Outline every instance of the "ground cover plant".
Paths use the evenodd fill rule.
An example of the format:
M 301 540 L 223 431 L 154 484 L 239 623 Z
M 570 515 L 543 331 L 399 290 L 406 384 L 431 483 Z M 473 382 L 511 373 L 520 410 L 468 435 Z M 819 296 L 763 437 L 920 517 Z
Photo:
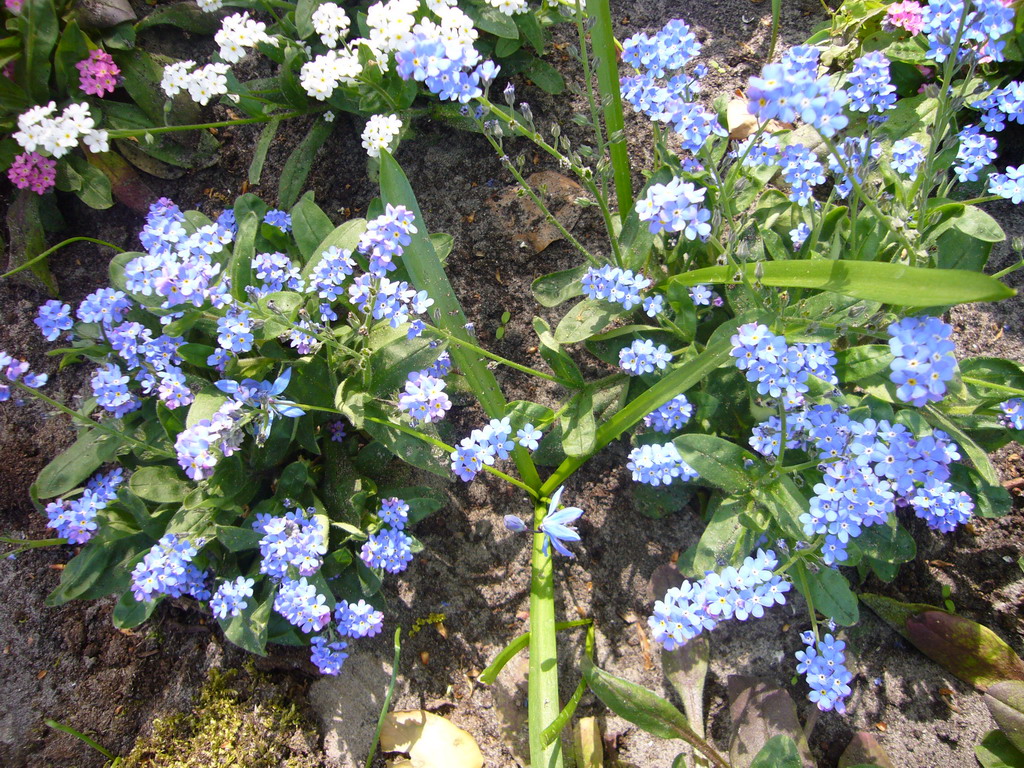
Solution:
M 698 45 L 683 21 L 624 42 L 624 61 L 638 68 L 622 82 L 624 99 L 668 127 L 658 135 L 658 161 L 636 203 L 613 125 L 622 121 L 611 92 L 595 95 L 589 120 L 607 160 L 587 168 L 594 151 L 545 140 L 529 107 L 497 109 L 483 92 L 470 104 L 500 154 L 515 153 L 512 136 L 526 137 L 579 173 L 610 229 L 608 254 L 581 253 L 590 264 L 536 281 L 538 300 L 553 306 L 583 294 L 556 327 L 533 324 L 550 371 L 535 371 L 479 347 L 441 268 L 448 241 L 429 238 L 409 183 L 383 144 L 379 149 L 381 201 L 367 220 L 334 227 L 307 197 L 289 211 L 269 211 L 247 196 L 215 223 L 161 200 L 141 236 L 146 253 L 121 254 L 112 265 L 112 289 L 92 295 L 76 311 L 56 300 L 41 310 L 38 324 L 45 335 L 75 334 L 68 361 L 84 356 L 103 364 L 93 380 L 96 404 L 119 420 L 101 420 L 41 476 L 35 492 L 49 504 L 51 524 L 63 538 L 86 545 L 53 601 L 120 591 L 116 620 L 127 626 L 146 619 L 160 595 L 191 595 L 210 604 L 230 639 L 259 652 L 265 642 L 305 642 L 314 629 L 312 658 L 326 673 L 339 671 L 347 638 L 373 633 L 381 621 L 371 603 L 383 571 L 400 571 L 415 544 L 404 531 L 411 510 L 436 506 L 422 489 L 377 488 L 366 469 L 388 452 L 429 471 L 470 482 L 481 472 L 499 474 L 535 500 L 532 523 L 510 514 L 508 528 L 533 535 L 532 632 L 497 659 L 490 676 L 519 648 L 530 646 L 531 752 L 538 763 L 559 763 L 559 735 L 584 689 L 559 708 L 552 558 L 571 556 L 581 507 L 561 507 L 566 479 L 606 445 L 639 426 L 628 461 L 643 501 L 657 510 L 699 503 L 709 524 L 699 544 L 679 561 L 687 580 L 662 595 L 649 622 L 654 639 L 671 651 L 731 619 L 754 620 L 797 589 L 808 603 L 810 628 L 797 662 L 818 708 L 842 710 L 851 680 L 837 628 L 857 622 L 858 606 L 847 578 L 870 573 L 889 580 L 915 550 L 901 517 L 918 516 L 938 530 L 951 530 L 975 512 L 995 516 L 1009 505 L 985 454 L 1019 432 L 1020 367 L 1005 360 L 954 361 L 942 310 L 954 303 L 1003 299 L 1012 292 L 980 273 L 1000 229 L 947 176 L 950 164 L 968 183 L 995 158 L 992 140 L 961 124 L 967 105 L 988 99 L 987 113 L 1015 116 L 1015 86 L 973 78 L 968 19 L 992 40 L 1009 31 L 1002 5 L 932 19 L 935 39 L 951 43 L 939 92 L 897 101 L 877 56 L 857 59 L 850 74 L 826 78 L 814 49 L 796 48 L 749 83 L 745 116 L 733 121 L 726 101 L 713 112 L 696 101 Z M 557 383 L 567 392 L 561 407 L 505 401 L 484 359 Z M 490 421 L 463 439 L 445 432 L 445 376 L 478 397 Z M 583 659 L 583 677 L 602 700 L 628 716 L 663 706 Z M 617 86 L 609 29 L 598 7 L 593 35 L 599 79 Z M 692 742 L 713 762 L 721 759 L 689 726 L 661 709 L 665 722 L 639 724 Z M 564 347 L 580 343 L 609 367 L 607 376 L 588 382 Z M 12 360 L 6 374 L 16 396 L 46 384 Z M 1018 195 L 1016 167 L 989 177 L 990 198 Z M 124 487 L 115 471 L 75 488 L 114 457 L 133 474 Z M 339 416 L 371 440 L 333 445 Z M 262 478 L 232 497 L 240 466 Z M 543 207 L 510 157 L 507 167 Z M 454 377 L 438 360 L 444 347 L 456 366 Z M 542 483 L 537 465 L 555 467 Z

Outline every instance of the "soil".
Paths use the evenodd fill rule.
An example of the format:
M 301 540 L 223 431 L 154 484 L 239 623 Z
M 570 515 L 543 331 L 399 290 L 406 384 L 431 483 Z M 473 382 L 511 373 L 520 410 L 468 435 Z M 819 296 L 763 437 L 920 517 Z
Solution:
M 106 759 L 73 737 L 43 724 L 48 718 L 90 734 L 115 754 L 127 754 L 154 718 L 189 709 L 211 669 L 238 667 L 246 657 L 189 606 L 165 604 L 137 631 L 119 632 L 110 624 L 111 600 L 46 608 L 44 601 L 74 549 L 31 550 L 0 564 L 0 683 L 0 765 L 100 767 Z M 401 577 L 388 579 L 388 628 L 405 628 L 395 709 L 425 707 L 446 716 L 477 739 L 489 767 L 524 764 L 522 666 L 512 663 L 498 686 L 481 687 L 474 678 L 512 638 L 528 629 L 528 540 L 504 530 L 500 515 L 530 510 L 524 494 L 486 475 L 471 482 L 446 485 L 450 504 L 415 529 L 425 548 Z M 526 364 L 541 367 L 531 323 L 535 314 L 555 322 L 560 311 L 539 308 L 529 292 L 532 278 L 579 263 L 573 248 L 558 240 L 537 254 L 517 233 L 511 218 L 492 213 L 514 182 L 483 138 L 426 121 L 404 142 L 397 155 L 416 192 L 429 229 L 455 237 L 448 273 L 483 346 Z M 601 667 L 674 698 L 644 629 L 652 599 L 650 576 L 698 538 L 703 524 L 689 507 L 659 519 L 646 518 L 634 503 L 624 444 L 611 446 L 568 481 L 564 498 L 585 508 L 575 560 L 556 560 L 559 617 L 594 617 Z M 994 725 L 978 695 L 904 643 L 866 609 L 859 625 L 847 632 L 855 686 L 848 717 L 828 713 L 816 719 L 799 686 L 790 686 L 802 719 L 816 721 L 808 741 L 820 767 L 831 768 L 856 730 L 871 731 L 898 767 L 973 765 L 973 748 Z M 1010 516 L 979 520 L 943 537 L 910 522 L 920 555 L 889 585 L 871 582 L 862 587 L 901 599 L 942 605 L 945 587 L 958 611 L 993 628 L 1019 652 L 1024 651 L 1019 607 L 1024 580 L 1017 564 L 1022 518 L 1019 500 Z M 362 643 L 340 678 L 320 681 L 301 651 L 274 647 L 258 664 L 303 712 L 319 714 L 325 728 L 323 765 L 361 764 L 390 670 L 390 631 Z M 618 38 L 656 29 L 673 16 L 687 19 L 705 44 L 704 56 L 717 62 L 704 90 L 708 98 L 737 88 L 761 66 L 768 49 L 771 3 L 746 0 L 619 0 L 612 5 Z M 730 727 L 727 690 L 729 675 L 754 675 L 788 687 L 807 612 L 798 598 L 756 622 L 724 625 L 711 634 L 712 662 L 705 697 L 712 737 L 727 750 Z M 65 420 L 34 404 L 0 407 L 0 534 L 45 539 L 44 519 L 31 505 L 26 491 L 40 468 L 74 439 Z M 88 394 L 87 372 L 75 366 L 59 371 L 31 320 L 47 294 L 26 281 L 0 282 L 0 347 L 52 375 L 49 395 L 73 404 Z M 354 121 L 341 114 L 329 147 L 321 152 L 306 187 L 335 222 L 362 214 L 375 194 Z M 219 164 L 171 181 L 150 180 L 151 186 L 183 207 L 216 214 L 242 190 L 259 129 L 244 127 L 219 132 L 223 148 Z M 1021 360 L 1022 299 L 953 310 L 960 356 L 998 355 Z M 104 283 L 109 251 L 78 243 L 50 259 L 63 299 L 73 304 Z M 624 766 L 670 766 L 679 748 L 608 714 L 604 721 L 606 747 Z M 134 248 L 141 219 L 121 205 L 96 214 L 69 198 L 62 201 L 70 231 Z M 527 98 L 541 126 L 557 122 L 576 144 L 587 140 L 569 118 L 587 107 L 580 95 L 547 96 L 517 79 L 519 98 Z M 255 193 L 274 204 L 280 168 L 308 126 L 295 122 L 281 127 Z M 800 43 L 825 16 L 814 0 L 783 3 L 780 47 Z M 508 397 L 552 402 L 559 392 L 507 369 L 495 371 Z M 579 637 L 561 636 L 563 699 L 578 681 Z M 594 208 L 584 208 L 572 231 L 588 248 L 601 251 L 601 225 Z M 631 117 L 626 125 L 636 170 L 646 166 L 651 150 L 644 121 Z M 573 30 L 560 29 L 550 60 L 579 85 L 579 72 L 566 52 Z M 1024 215 L 1008 203 L 989 207 L 1011 237 L 1024 235 Z M 1010 446 L 996 456 L 1004 482 L 1022 476 L 1021 447 Z M 450 415 L 460 435 L 481 424 L 483 414 L 462 403 Z M 530 172 L 559 170 L 520 142 L 509 142 L 507 154 L 525 153 Z M 993 270 L 1011 264 L 1014 258 L 1005 244 L 992 257 Z M 581 715 L 606 713 L 589 693 L 580 704 Z M 437 612 L 445 621 L 409 633 L 415 622 Z M 502 340 L 495 337 L 504 311 L 511 313 Z M 580 355 L 590 374 L 604 369 Z M 161 38 L 153 44 L 191 46 Z M 1021 287 L 1020 272 L 1008 281 Z

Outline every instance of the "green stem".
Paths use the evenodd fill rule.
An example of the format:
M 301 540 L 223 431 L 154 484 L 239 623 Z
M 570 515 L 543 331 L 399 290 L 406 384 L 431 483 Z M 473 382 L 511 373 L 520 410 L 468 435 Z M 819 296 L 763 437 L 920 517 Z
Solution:
M 531 565 L 530 620 L 528 692 L 528 713 L 530 760 L 531 768 L 562 768 L 561 742 L 557 740 L 550 744 L 544 744 L 544 729 L 558 717 L 560 708 L 559 700 L 553 566 L 551 554 L 544 552 L 545 535 L 538 529 L 548 511 L 542 502 L 535 505 L 533 545 Z
M 586 679 L 581 679 L 575 691 L 557 717 L 543 732 L 543 740 L 545 747 L 557 739 L 572 717 L 587 688 Z M 585 653 L 593 662 L 594 654 L 594 630 L 592 624 L 588 628 L 585 641 Z
M 587 0 L 587 14 L 595 22 L 591 32 L 592 44 L 596 57 L 595 67 L 602 101 L 618 209 L 621 217 L 625 217 L 633 207 L 632 185 L 627 144 L 624 135 L 624 119 L 614 37 L 609 0 Z
M 973 384 L 978 386 L 1007 392 L 1019 396 L 1024 396 L 1024 390 L 1004 385 L 994 383 L 967 376 L 962 376 L 961 378 L 964 384 Z
M 0 543 L 16 546 L 21 550 L 63 545 L 68 543 L 67 538 L 33 539 L 19 539 L 0 536 Z
M 915 247 L 901 230 L 895 227 L 890 218 L 882 212 L 875 201 L 867 194 L 862 185 L 858 180 L 846 159 L 838 150 L 834 142 L 819 133 L 821 139 L 837 162 L 845 175 L 850 181 L 859 201 L 871 210 L 878 220 L 884 223 L 891 233 L 899 240 L 901 245 L 906 251 L 908 258 L 914 259 L 917 251 Z
M 527 647 L 529 643 L 530 632 L 525 632 L 510 643 L 503 649 L 480 675 L 477 680 L 484 685 L 493 685 L 501 671 L 513 657 Z M 573 621 L 556 623 L 556 632 L 579 627 L 592 625 L 594 619 L 580 619 Z
M 1017 263 L 1008 267 L 992 276 L 996 279 L 1000 279 L 1019 270 L 1024 267 L 1024 258 Z
M 776 48 L 780 26 L 781 8 L 782 0 L 772 0 L 771 9 L 772 17 L 772 21 L 770 43 L 767 58 L 768 63 L 772 61 Z
M 507 156 L 503 154 L 503 150 L 491 134 L 485 133 L 487 139 L 505 162 L 505 166 L 514 177 L 522 190 L 526 193 L 538 208 L 544 214 L 546 221 L 553 225 L 567 241 L 595 266 L 599 266 L 603 263 L 590 253 L 564 226 L 550 211 L 545 203 L 534 190 Z
M 376 727 L 372 743 L 365 764 L 365 768 L 371 768 L 375 757 L 381 733 L 390 705 L 394 692 L 398 675 L 401 646 L 401 627 L 395 629 L 394 640 L 394 653 L 392 674 Z
M 90 242 L 109 247 L 115 250 L 119 253 L 123 253 L 125 250 L 109 242 L 89 237 L 80 236 L 67 239 L 48 249 L 26 262 L 11 270 L 0 275 L 1 280 L 22 271 L 43 260 L 56 251 L 73 243 L 83 241 Z
M 291 111 L 293 112 L 273 114 L 256 117 L 199 124 L 162 126 L 140 129 L 115 129 L 108 131 L 109 139 L 115 139 L 143 136 L 148 134 L 152 135 L 182 131 L 227 127 L 266 122 L 275 119 L 284 120 L 311 114 L 309 111 Z
M 795 571 L 799 580 L 802 591 L 806 601 L 813 631 L 816 639 L 820 639 L 816 614 L 810 592 L 805 563 L 802 560 L 796 563 Z
M 483 356 L 521 372 L 533 375 L 558 384 L 569 389 L 573 389 L 574 385 L 558 377 L 515 362 L 482 348 L 475 344 L 465 341 L 439 329 L 428 327 L 427 332 L 433 331 L 437 336 L 457 345 L 474 351 Z
M 37 390 L 29 387 L 18 381 L 10 381 L 9 384 L 44 402 L 92 428 L 160 455 L 169 458 L 176 458 L 176 453 L 157 448 L 151 444 L 133 437 L 124 432 L 111 428 L 80 413 L 43 394 Z

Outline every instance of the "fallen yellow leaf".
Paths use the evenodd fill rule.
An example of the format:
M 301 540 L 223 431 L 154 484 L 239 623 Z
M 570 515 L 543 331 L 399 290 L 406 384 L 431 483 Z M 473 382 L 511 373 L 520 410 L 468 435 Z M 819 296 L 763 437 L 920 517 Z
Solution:
M 410 762 L 398 764 L 421 768 L 483 768 L 483 756 L 473 737 L 467 732 L 441 717 L 423 710 L 391 712 L 386 716 L 380 736 L 381 749 L 385 752 L 400 752 L 409 754 Z

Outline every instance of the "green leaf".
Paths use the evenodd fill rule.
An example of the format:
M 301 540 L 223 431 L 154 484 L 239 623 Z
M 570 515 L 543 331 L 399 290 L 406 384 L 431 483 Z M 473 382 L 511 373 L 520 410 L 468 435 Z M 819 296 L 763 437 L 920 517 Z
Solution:
M 753 484 L 753 478 L 763 471 L 763 462 L 748 451 L 731 442 L 715 436 L 700 434 L 688 434 L 676 438 L 673 442 L 683 458 L 699 475 L 704 482 L 734 494 L 739 494 L 751 488 Z M 750 471 L 745 469 L 745 462 L 752 462 Z
M 193 427 L 201 420 L 211 418 L 216 411 L 228 400 L 228 396 L 211 384 L 197 393 L 189 409 L 185 422 L 187 428 Z
M 238 616 L 219 620 L 225 635 L 231 642 L 250 652 L 261 656 L 265 655 L 268 631 L 268 622 L 270 618 L 274 595 L 274 588 L 260 603 L 256 604 L 254 598 L 250 598 L 246 607 Z
M 1003 733 L 1017 749 L 1024 749 L 1024 682 L 1018 681 L 1002 681 L 990 686 L 983 698 L 991 713 Z
M 860 345 L 836 352 L 837 359 L 836 372 L 840 381 L 855 383 L 888 370 L 893 358 L 890 348 L 886 345 Z
M 983 449 L 956 424 L 948 417 L 929 404 L 922 412 L 927 421 L 947 432 L 956 442 L 970 460 L 984 481 L 994 486 L 1002 484 L 1000 479 L 989 459 L 987 452 Z
M 292 223 L 292 233 L 298 246 L 304 262 L 308 261 L 322 241 L 334 231 L 335 227 L 329 218 L 315 202 L 314 193 L 309 190 L 290 211 Z
M 464 3 L 462 9 L 474 22 L 474 26 L 483 31 L 494 35 L 500 38 L 515 39 L 519 37 L 519 29 L 509 15 L 502 13 L 495 8 L 487 4 L 477 4 Z
M 312 20 L 312 16 L 320 4 L 317 0 L 298 0 L 295 10 L 295 22 L 297 34 L 299 39 L 304 40 L 310 37 L 316 32 Z
M 589 687 L 604 704 L 617 715 L 659 738 L 692 740 L 699 738 L 690 727 L 686 717 L 669 702 L 645 688 L 613 675 L 595 666 L 588 656 L 584 655 L 581 661 L 581 672 Z
M 213 35 L 221 26 L 222 14 L 203 11 L 194 2 L 181 2 L 168 5 L 156 7 L 140 20 L 135 26 L 136 32 L 158 25 L 169 25 L 177 27 L 185 31 L 205 35 Z
M 64 92 L 70 90 L 79 93 L 80 74 L 75 65 L 89 56 L 90 48 L 89 40 L 81 30 L 76 20 L 73 19 L 64 29 L 56 48 L 54 59 L 56 80 L 59 91 Z
M 751 496 L 727 496 L 715 495 L 709 505 L 711 515 L 697 544 L 681 556 L 678 563 L 680 571 L 689 578 L 702 578 L 706 571 L 716 569 L 720 561 L 733 562 L 746 555 L 749 548 L 745 545 L 746 539 L 753 540 L 753 536 L 746 536 L 750 528 L 748 519 L 755 509 Z
M 79 176 L 81 180 L 81 185 L 76 194 L 86 205 L 93 209 L 102 210 L 112 207 L 113 203 L 111 181 L 101 170 L 94 166 L 83 156 L 76 154 L 68 155 L 67 161 Z
M 49 87 L 51 68 L 51 54 L 56 46 L 59 33 L 59 24 L 53 0 L 25 0 L 21 10 L 15 19 L 22 32 L 23 57 L 20 68 L 24 82 L 28 83 L 30 93 L 38 103 L 45 103 L 51 95 Z
M 803 288 L 828 291 L 857 298 L 878 301 L 896 306 L 932 307 L 982 301 L 997 301 L 1017 295 L 1015 291 L 989 276 L 964 270 L 929 269 L 889 263 L 817 259 L 749 264 L 742 268 L 751 282 L 755 279 L 755 270 L 764 270 L 759 282 L 766 287 Z M 670 280 L 688 286 L 705 283 L 724 284 L 739 284 L 744 281 L 737 278 L 737 270 L 726 266 L 698 269 L 675 276 Z
M 842 626 L 851 626 L 857 623 L 859 616 L 857 597 L 853 593 L 845 576 L 837 570 L 823 566 L 817 573 L 807 572 L 807 579 L 809 590 L 809 598 L 816 610 L 833 619 Z M 796 585 L 802 586 L 799 580 Z
M 562 350 L 560 345 L 550 333 L 550 326 L 541 318 L 535 317 L 533 321 L 533 327 L 539 339 L 539 350 L 541 355 L 558 377 L 578 388 L 582 388 L 586 384 L 576 363 Z
M 796 745 L 791 737 L 781 734 L 771 738 L 757 754 L 750 764 L 750 768 L 804 768 Z
M 110 434 L 95 429 L 82 433 L 71 446 L 52 460 L 40 473 L 33 487 L 39 499 L 44 499 L 56 497 L 77 487 L 102 465 L 112 460 L 123 443 L 119 439 Z
M 288 157 L 281 172 L 278 191 L 280 205 L 284 208 L 289 208 L 295 204 L 303 187 L 304 187 L 313 163 L 319 150 L 327 140 L 333 131 L 335 124 L 322 119 L 318 119 L 301 142 Z
M 447 466 L 435 454 L 433 447 L 427 443 L 397 429 L 368 419 L 364 421 L 363 428 L 373 437 L 387 447 L 389 451 L 406 462 L 444 478 L 450 480 L 451 474 Z M 366 416 L 387 421 L 388 417 L 377 405 L 366 405 Z
M 866 593 L 859 598 L 893 628 L 921 651 L 960 679 L 982 690 L 1002 680 L 1024 680 L 1024 663 L 1010 647 L 990 629 L 970 620 L 927 604 L 903 603 L 881 595 Z
M 301 272 L 303 277 L 308 279 L 321 259 L 323 253 L 332 247 L 336 247 L 341 250 L 354 251 L 360 238 L 366 227 L 366 219 L 354 219 L 345 222 L 331 231 L 313 250 Z
M 239 219 L 234 248 L 229 263 L 229 271 L 232 282 L 232 295 L 238 300 L 247 300 L 246 287 L 252 285 L 253 281 L 252 260 L 256 253 L 256 238 L 260 222 L 255 212 L 249 212 Z
M 158 596 L 149 601 L 138 602 L 130 590 L 123 593 L 114 608 L 112 618 L 115 627 L 122 629 L 131 629 L 137 627 L 149 618 L 161 600 Z
M 221 525 L 217 525 L 216 530 L 216 539 L 231 552 L 237 552 L 257 548 L 264 534 L 249 528 Z
M 621 307 L 604 301 L 584 299 L 569 310 L 559 323 L 555 330 L 554 335 L 555 340 L 562 344 L 570 344 L 582 341 L 599 332 L 604 328 L 616 317 L 623 313 Z
M 532 58 L 524 70 L 524 74 L 546 93 L 554 95 L 562 93 L 565 89 L 565 82 L 558 70 L 546 62 L 538 58 Z
M 248 181 L 252 186 L 260 183 L 263 169 L 270 146 L 276 134 L 280 124 L 280 119 L 271 119 L 264 127 L 260 134 L 248 172 Z
M 554 307 L 576 296 L 582 295 L 580 280 L 588 269 L 586 264 L 570 269 L 548 274 L 534 280 L 532 284 L 533 294 L 538 303 L 545 307 Z
M 975 754 L 982 768 L 1024 768 L 1024 754 L 1014 746 L 1007 736 L 999 731 L 993 730 L 988 733 L 979 745 L 975 746 Z
M 532 8 L 529 12 L 516 14 L 512 17 L 524 38 L 528 41 L 538 55 L 543 55 L 543 52 L 545 39 L 543 30 Z
M 567 456 L 574 457 L 589 456 L 594 450 L 595 445 L 596 425 L 594 416 L 593 397 L 591 389 L 587 388 L 576 394 L 572 399 L 567 410 L 560 419 L 563 431 L 562 436 L 562 446 Z
M 405 330 L 397 329 L 395 337 L 370 354 L 367 363 L 370 374 L 368 393 L 375 396 L 382 397 L 392 393 L 401 388 L 411 372 L 429 368 L 443 350 L 432 339 L 425 336 L 408 339 Z M 387 331 L 395 331 L 388 327 Z
M 60 585 L 46 599 L 47 606 L 56 607 L 62 605 L 82 594 L 100 579 L 115 554 L 111 543 L 96 537 L 84 546 L 80 552 L 66 564 L 61 573 Z
M 129 487 L 139 498 L 159 503 L 177 503 L 183 501 L 188 492 L 192 490 L 192 485 L 182 477 L 182 473 L 178 468 L 164 465 L 138 468 L 131 476 L 129 483 Z
M 1024 390 L 1024 366 L 1012 360 L 988 357 L 974 357 L 965 359 L 959 362 L 960 374 L 969 393 L 978 399 L 987 400 L 1004 401 L 1011 395 L 1001 387 L 1009 387 Z

